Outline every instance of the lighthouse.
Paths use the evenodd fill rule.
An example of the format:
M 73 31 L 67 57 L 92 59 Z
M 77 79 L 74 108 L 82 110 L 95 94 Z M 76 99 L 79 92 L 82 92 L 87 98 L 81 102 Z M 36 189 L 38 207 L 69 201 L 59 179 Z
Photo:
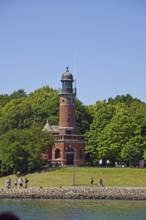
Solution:
M 59 123 L 57 133 L 56 131 L 56 127 L 54 126 L 50 126 L 48 122 L 47 123 L 44 128 L 49 128 L 48 131 L 50 131 L 52 134 L 54 138 L 54 145 L 52 146 L 51 155 L 49 160 L 53 163 L 58 163 L 62 166 L 67 165 L 72 165 L 76 164 L 78 166 L 84 166 L 85 164 L 85 148 L 84 139 L 83 135 L 79 135 L 77 132 L 75 118 L 75 109 L 76 93 L 76 89 L 73 85 L 74 81 L 72 73 L 70 73 L 69 68 L 70 67 L 67 67 L 65 72 L 62 74 L 61 81 L 62 86 L 59 90 L 60 101 L 59 106 Z
M 60 102 L 59 119 L 59 133 L 62 134 L 71 134 L 76 133 L 75 124 L 75 104 L 76 92 L 76 88 L 73 88 L 73 84 L 74 80 L 73 79 L 73 75 L 69 72 L 69 68 L 67 66 L 66 70 L 65 74 L 64 72 L 61 79 L 62 87 L 59 93 L 60 97 Z

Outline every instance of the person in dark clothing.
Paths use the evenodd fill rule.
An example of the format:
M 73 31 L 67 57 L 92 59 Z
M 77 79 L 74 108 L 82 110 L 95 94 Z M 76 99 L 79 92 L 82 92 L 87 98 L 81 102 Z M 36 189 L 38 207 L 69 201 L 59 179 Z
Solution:
M 102 178 L 100 178 L 98 186 L 100 186 L 104 187 Z
M 25 188 L 27 188 L 28 184 L 28 180 L 29 179 L 25 178 Z
M 92 186 L 94 182 L 94 180 L 92 176 L 90 180 L 91 186 Z

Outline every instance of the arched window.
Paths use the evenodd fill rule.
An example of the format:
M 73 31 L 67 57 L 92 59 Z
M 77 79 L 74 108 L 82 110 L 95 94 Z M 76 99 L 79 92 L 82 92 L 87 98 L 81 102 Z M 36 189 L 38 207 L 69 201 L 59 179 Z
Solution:
M 60 149 L 56 149 L 55 152 L 55 159 L 59 159 L 60 157 Z

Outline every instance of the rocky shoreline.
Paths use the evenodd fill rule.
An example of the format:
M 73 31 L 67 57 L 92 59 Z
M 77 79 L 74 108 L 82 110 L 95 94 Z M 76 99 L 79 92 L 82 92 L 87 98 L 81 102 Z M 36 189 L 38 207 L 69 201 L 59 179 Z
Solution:
M 36 187 L 24 189 L 16 188 L 5 189 L 1 188 L 0 191 L 0 199 L 97 199 L 118 200 L 146 200 L 146 187 L 94 187 L 79 187 L 76 186 L 72 187 Z

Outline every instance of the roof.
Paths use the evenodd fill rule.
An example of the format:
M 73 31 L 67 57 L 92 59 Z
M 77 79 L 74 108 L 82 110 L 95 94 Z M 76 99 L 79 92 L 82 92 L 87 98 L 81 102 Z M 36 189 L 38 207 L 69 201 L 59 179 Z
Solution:
M 73 81 L 73 76 L 69 71 L 69 67 L 67 67 L 66 70 L 67 71 L 62 74 L 62 78 L 61 81 Z
M 48 119 L 44 127 L 43 126 L 43 130 L 49 132 L 49 133 L 53 133 L 53 130 L 48 121 Z
M 48 131 L 46 132 L 54 134 L 59 133 L 59 126 L 53 125 L 55 126 L 50 126 L 49 121 L 48 123 L 48 119 L 47 121 L 44 127 L 43 126 L 43 131 Z

